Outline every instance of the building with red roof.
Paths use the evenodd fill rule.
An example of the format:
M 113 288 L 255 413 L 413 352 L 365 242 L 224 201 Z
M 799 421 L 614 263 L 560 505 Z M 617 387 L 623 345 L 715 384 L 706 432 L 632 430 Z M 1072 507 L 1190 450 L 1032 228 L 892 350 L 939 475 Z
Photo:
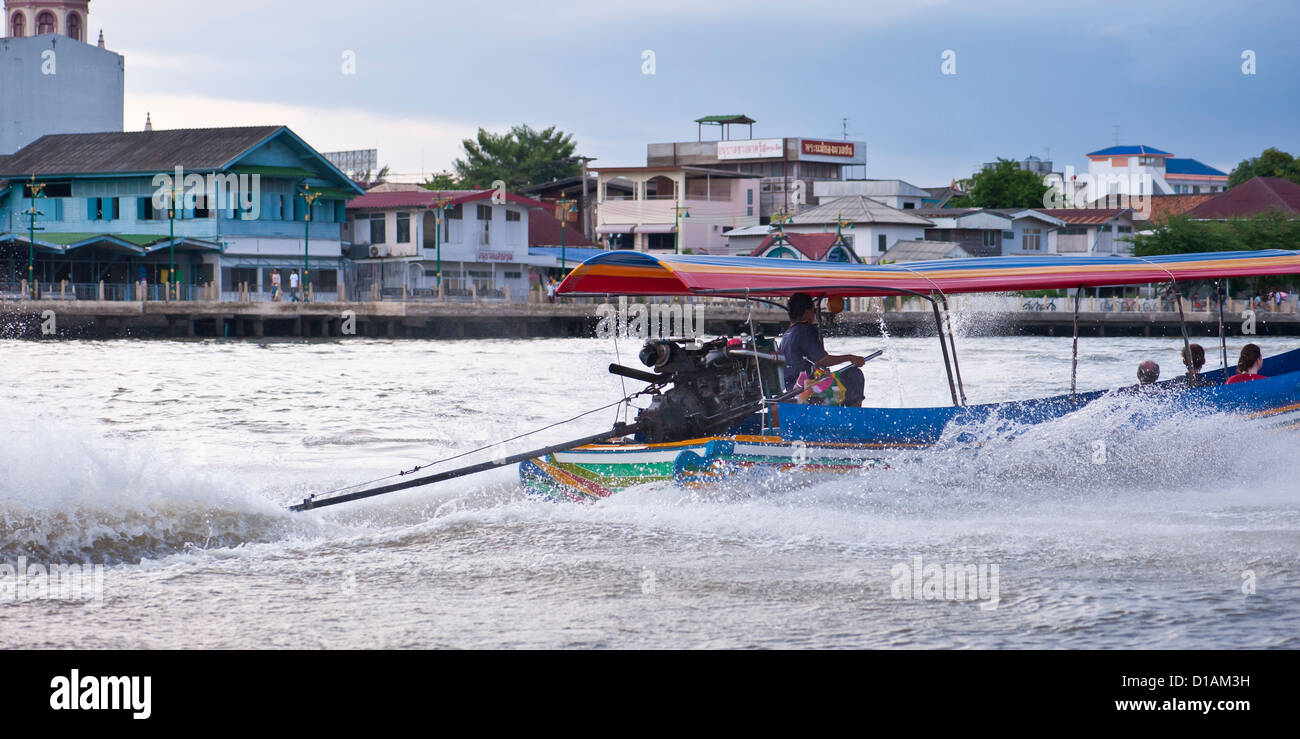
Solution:
M 799 233 L 773 234 L 764 239 L 749 255 L 758 257 L 800 259 L 815 261 L 840 262 L 860 262 L 852 247 L 839 233 L 831 233 Z
M 1285 213 L 1294 218 L 1300 215 L 1300 185 L 1285 178 L 1271 177 L 1255 177 L 1197 205 L 1186 212 L 1189 218 L 1200 220 L 1220 220 L 1252 217 L 1274 211 Z

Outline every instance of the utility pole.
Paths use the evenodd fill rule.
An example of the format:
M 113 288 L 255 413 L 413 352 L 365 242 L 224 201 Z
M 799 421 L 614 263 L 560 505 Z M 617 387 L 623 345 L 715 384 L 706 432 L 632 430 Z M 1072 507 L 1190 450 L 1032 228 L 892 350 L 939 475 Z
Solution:
M 435 219 L 435 241 L 436 259 L 437 287 L 441 295 L 442 283 L 441 254 L 441 241 L 442 221 L 444 212 L 451 200 L 439 195 L 434 203 Z

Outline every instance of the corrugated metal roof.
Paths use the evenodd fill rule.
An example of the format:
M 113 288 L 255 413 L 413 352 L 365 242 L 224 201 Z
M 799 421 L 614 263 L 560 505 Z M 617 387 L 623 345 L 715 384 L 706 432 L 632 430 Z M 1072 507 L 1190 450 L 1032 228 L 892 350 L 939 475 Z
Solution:
M 1104 224 L 1122 215 L 1131 214 L 1132 208 L 1071 208 L 1049 209 L 1033 209 L 1073 225 L 1093 225 Z
M 835 223 L 838 217 L 854 223 L 882 223 L 927 226 L 933 225 L 929 220 L 907 211 L 893 208 L 861 195 L 851 195 L 835 199 L 801 212 L 792 219 L 791 224 L 826 224 Z
M 951 258 L 967 258 L 972 256 L 957 242 L 920 240 L 902 240 L 897 242 L 881 257 L 891 262 L 912 262 Z
M 1256 177 L 1214 196 L 1185 213 L 1193 219 L 1219 219 L 1248 217 L 1263 214 L 1273 210 L 1300 215 L 1300 185 L 1284 178 L 1268 177 Z
M 1192 158 L 1171 158 L 1166 161 L 1165 170 L 1167 175 L 1194 175 L 1227 177 L 1228 174 Z
M 187 170 L 208 171 L 221 168 L 278 132 L 286 129 L 282 126 L 243 127 L 100 133 L 45 135 L 0 162 L 0 173 L 12 177 L 84 174 L 169 172 L 179 165 Z
M 1144 145 L 1122 145 L 1120 146 L 1114 146 L 1088 153 L 1089 157 L 1137 155 L 1173 157 L 1173 154 Z

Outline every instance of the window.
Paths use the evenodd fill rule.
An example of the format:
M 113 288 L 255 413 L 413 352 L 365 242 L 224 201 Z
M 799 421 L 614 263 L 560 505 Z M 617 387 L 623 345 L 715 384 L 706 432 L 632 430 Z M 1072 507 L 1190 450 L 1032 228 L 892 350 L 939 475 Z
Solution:
M 911 209 L 915 209 L 915 203 L 910 201 L 903 203 L 903 210 Z
M 1014 241 L 1014 231 L 1002 231 L 1002 237 L 1004 241 Z
M 753 215 L 753 209 L 752 204 L 751 206 L 747 206 L 747 216 L 752 217 Z
M 37 15 L 36 21 L 37 31 L 37 35 L 57 33 L 57 24 L 55 16 L 51 11 L 43 11 Z
M 521 212 L 508 210 L 506 213 L 506 222 L 521 222 Z
M 746 190 L 747 198 L 747 205 L 753 206 L 753 196 L 754 194 L 752 188 Z M 752 208 L 750 213 L 752 216 Z
M 1023 249 L 1026 251 L 1041 251 L 1041 229 L 1035 228 L 1026 228 L 1023 232 Z
M 410 212 L 398 212 L 396 223 L 396 243 L 410 243 Z
M 1132 233 L 1133 230 L 1131 226 L 1124 226 L 1120 225 L 1122 226 L 1117 226 L 1117 233 Z
M 458 204 L 444 210 L 443 227 L 444 229 L 443 236 L 443 242 L 460 242 L 462 237 L 461 230 L 461 225 L 463 217 L 463 208 L 462 204 Z
M 76 13 L 70 13 L 67 20 L 68 25 L 67 34 L 70 38 L 80 41 L 83 40 L 81 34 L 81 21 L 80 16 Z
M 288 220 L 289 213 L 288 215 L 286 204 L 286 199 L 284 195 L 278 195 L 278 212 L 280 220 Z
M 1058 234 L 1066 236 L 1085 235 L 1088 233 L 1088 228 L 1081 226 L 1066 226 L 1058 230 Z
M 11 28 L 11 37 L 16 38 L 20 38 L 25 36 L 25 16 L 20 12 L 15 12 L 12 17 Z
M 492 215 L 492 207 L 479 204 L 476 210 L 476 218 L 481 224 L 478 243 L 481 245 L 486 245 L 490 244 L 490 226 Z
M 119 202 L 117 198 L 88 198 L 87 216 L 88 220 L 117 220 L 120 216 Z
M 370 215 L 370 244 L 379 244 L 386 243 L 386 230 L 385 215 L 381 213 L 376 213 Z
M 151 195 L 137 198 L 137 220 L 147 221 L 156 220 L 167 220 L 167 209 L 155 209 Z
M 997 241 L 998 232 L 988 230 L 984 230 L 982 233 L 984 247 L 994 247 L 998 245 L 998 239 Z
M 878 248 L 880 253 L 885 253 L 887 249 L 886 235 L 882 234 L 878 236 Z

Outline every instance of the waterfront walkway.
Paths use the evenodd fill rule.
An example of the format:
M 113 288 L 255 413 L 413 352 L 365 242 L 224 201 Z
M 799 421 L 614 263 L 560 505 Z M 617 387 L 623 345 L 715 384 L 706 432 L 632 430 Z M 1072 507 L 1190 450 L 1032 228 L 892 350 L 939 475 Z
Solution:
M 554 303 L 394 301 L 293 303 L 283 302 L 178 301 L 0 300 L 0 338 L 212 337 L 227 338 L 293 337 L 514 338 L 594 335 L 601 316 L 596 301 L 558 301 Z M 1029 309 L 1013 310 L 975 304 L 967 305 L 953 297 L 954 316 L 969 319 L 960 327 L 964 333 L 991 335 L 1021 334 L 1070 336 L 1073 329 L 1072 305 L 1055 310 Z M 1179 315 L 1176 309 L 1126 310 L 1122 304 L 1084 300 L 1079 317 L 1080 333 L 1085 336 L 1181 336 Z M 890 299 L 855 299 L 838 319 L 838 333 L 878 334 L 881 315 L 892 335 L 933 335 L 933 317 L 929 310 Z M 709 334 L 746 333 L 750 319 L 766 335 L 780 334 L 788 323 L 782 310 L 761 304 L 752 310 L 740 301 L 706 300 L 694 304 Z M 1242 335 L 1244 327 L 1262 335 L 1300 335 L 1300 313 L 1257 309 L 1252 327 L 1245 301 L 1236 301 L 1224 315 L 1228 335 Z M 1196 336 L 1218 335 L 1218 313 L 1184 305 L 1189 331 Z M 665 301 L 659 306 L 684 305 Z

